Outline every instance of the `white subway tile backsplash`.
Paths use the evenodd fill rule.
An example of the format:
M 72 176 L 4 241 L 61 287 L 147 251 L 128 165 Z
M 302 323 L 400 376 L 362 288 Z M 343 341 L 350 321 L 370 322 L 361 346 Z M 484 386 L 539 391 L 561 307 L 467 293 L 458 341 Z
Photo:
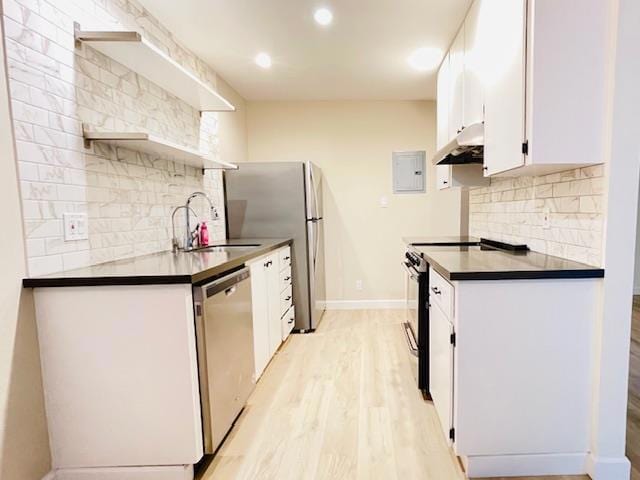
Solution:
M 490 187 L 477 188 L 470 191 L 470 234 L 508 242 L 525 243 L 533 250 L 595 265 L 602 265 L 602 255 L 604 169 L 601 164 L 542 176 L 492 179 Z M 549 228 L 544 228 L 545 212 L 549 212 Z
M 82 140 L 82 122 L 98 130 L 147 131 L 179 144 L 202 149 L 215 156 L 218 151 L 217 114 L 208 112 L 203 114 L 121 65 L 88 46 L 76 50 L 73 37 L 73 21 L 79 22 L 84 29 L 135 29 L 142 32 L 159 47 L 215 88 L 216 74 L 201 60 L 177 44 L 170 33 L 133 0 L 1 0 L 4 6 L 5 35 L 9 54 L 9 78 L 18 156 L 30 275 L 39 275 L 170 248 L 171 211 L 196 189 L 208 192 L 223 216 L 223 188 L 220 172 L 208 172 L 203 176 L 199 170 L 125 149 L 114 149 L 104 144 L 94 144 L 87 151 Z M 63 242 L 62 215 L 66 212 L 86 212 L 89 220 L 89 241 Z M 209 223 L 212 239 L 223 239 L 226 234 L 222 220 Z M 207 218 L 208 207 L 194 205 L 201 218 Z M 183 237 L 183 225 L 178 221 L 178 234 Z

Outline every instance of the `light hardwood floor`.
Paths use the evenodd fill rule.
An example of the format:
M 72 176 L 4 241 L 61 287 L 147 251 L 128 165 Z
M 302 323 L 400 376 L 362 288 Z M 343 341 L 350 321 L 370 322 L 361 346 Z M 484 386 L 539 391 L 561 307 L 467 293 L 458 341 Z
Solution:
M 274 358 L 260 380 L 243 413 L 217 455 L 202 476 L 204 480 L 461 480 L 465 477 L 446 444 L 433 405 L 423 400 L 415 385 L 410 359 L 401 328 L 402 317 L 399 311 L 328 311 L 325 315 L 318 331 L 311 335 L 292 335 Z M 637 422 L 630 427 L 630 439 L 640 439 L 640 429 Z M 583 480 L 589 477 L 551 477 L 555 480 Z M 640 403 L 636 395 L 634 412 L 637 420 Z M 635 387 L 639 386 L 640 370 L 636 370 Z M 640 300 L 635 307 L 640 320 Z M 636 343 L 635 362 L 640 351 Z M 639 459 L 637 450 L 631 461 Z
M 633 315 L 630 356 L 629 402 L 628 407 L 627 436 L 627 456 L 630 460 L 632 464 L 632 480 L 640 480 L 640 296 L 635 296 L 633 304 Z

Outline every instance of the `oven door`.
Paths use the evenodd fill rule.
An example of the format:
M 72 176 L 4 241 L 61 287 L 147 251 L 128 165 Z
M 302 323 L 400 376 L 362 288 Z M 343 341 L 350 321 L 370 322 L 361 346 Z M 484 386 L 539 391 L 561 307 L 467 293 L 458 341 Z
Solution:
M 406 272 L 405 287 L 405 299 L 404 322 L 403 326 L 410 354 L 415 361 L 414 375 L 419 385 L 419 346 L 418 342 L 419 308 L 419 298 L 421 274 L 415 270 L 411 264 L 407 262 L 403 262 L 403 266 Z

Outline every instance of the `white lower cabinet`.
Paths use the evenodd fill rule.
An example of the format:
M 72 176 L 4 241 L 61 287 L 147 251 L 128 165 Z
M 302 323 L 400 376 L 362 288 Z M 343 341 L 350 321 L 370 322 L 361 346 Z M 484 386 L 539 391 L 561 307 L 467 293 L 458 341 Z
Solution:
M 295 324 L 295 310 L 292 305 L 282 318 L 282 341 L 285 341 L 288 337 L 293 329 Z
M 91 479 L 180 479 L 186 478 L 184 465 L 196 464 L 203 456 L 203 442 L 193 304 L 191 285 L 103 286 L 99 287 L 35 288 L 34 294 L 51 453 L 52 468 L 57 470 L 56 478 Z M 154 476 L 140 476 L 146 466 Z
M 451 432 L 453 428 L 453 391 L 454 379 L 453 362 L 454 348 L 453 344 L 454 334 L 453 324 L 442 311 L 440 307 L 433 303 L 430 309 L 429 345 L 430 351 L 430 392 L 445 436 L 451 443 L 452 437 Z
M 285 247 L 268 255 L 250 262 L 252 292 L 254 343 L 255 371 L 256 379 L 260 377 L 271 359 L 291 330 L 287 331 L 285 336 L 284 319 L 287 315 L 294 315 L 291 290 L 292 278 L 289 247 Z
M 590 402 L 594 379 L 592 374 L 593 336 L 597 321 L 597 301 L 602 279 L 533 279 L 529 280 L 449 281 L 431 268 L 429 275 L 429 304 L 430 390 L 444 436 L 461 459 L 469 478 L 584 474 L 590 450 Z

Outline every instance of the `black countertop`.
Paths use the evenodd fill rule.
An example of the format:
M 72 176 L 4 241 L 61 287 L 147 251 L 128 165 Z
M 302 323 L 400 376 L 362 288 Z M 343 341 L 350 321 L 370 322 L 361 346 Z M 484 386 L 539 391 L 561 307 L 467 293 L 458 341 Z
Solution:
M 45 287 L 124 285 L 181 284 L 199 284 L 241 267 L 246 262 L 292 243 L 292 239 L 232 239 L 217 243 L 209 247 L 191 252 L 162 252 L 108 262 L 96 265 L 23 280 L 23 286 L 28 288 Z M 245 245 L 245 247 L 220 250 L 214 247 L 226 245 Z
M 544 279 L 583 278 L 604 278 L 604 269 L 573 261 L 532 251 L 512 252 L 478 246 L 418 246 L 414 244 L 413 250 L 421 255 L 437 272 L 450 281 L 477 280 Z

